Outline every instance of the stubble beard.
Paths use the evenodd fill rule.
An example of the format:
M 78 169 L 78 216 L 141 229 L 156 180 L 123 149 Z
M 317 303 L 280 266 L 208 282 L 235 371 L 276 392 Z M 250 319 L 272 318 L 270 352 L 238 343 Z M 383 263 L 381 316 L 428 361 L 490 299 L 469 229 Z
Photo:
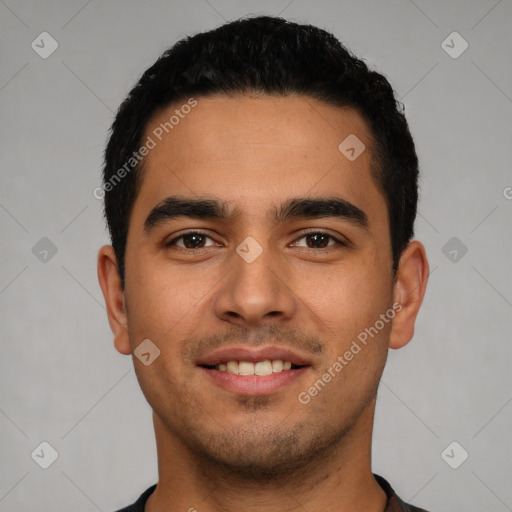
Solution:
M 335 425 L 324 425 L 310 421 L 300 421 L 291 426 L 257 424 L 257 412 L 266 408 L 268 397 L 240 397 L 238 402 L 247 412 L 256 414 L 254 419 L 248 418 L 243 427 L 224 431 L 218 429 L 208 432 L 205 428 L 194 426 L 182 430 L 180 436 L 192 454 L 198 469 L 204 476 L 215 482 L 220 478 L 245 485 L 271 484 L 276 486 L 310 480 L 315 468 L 325 467 L 328 459 L 338 456 L 343 450 L 343 446 L 358 419 L 358 414 Z

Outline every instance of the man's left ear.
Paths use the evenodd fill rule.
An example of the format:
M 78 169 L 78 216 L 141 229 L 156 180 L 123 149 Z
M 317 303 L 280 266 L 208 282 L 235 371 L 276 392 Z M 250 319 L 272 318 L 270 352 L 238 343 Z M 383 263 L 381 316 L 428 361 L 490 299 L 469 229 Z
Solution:
M 402 253 L 399 262 L 393 294 L 394 303 L 401 304 L 401 309 L 396 309 L 397 313 L 393 319 L 389 347 L 395 349 L 402 348 L 413 338 L 415 321 L 424 297 L 429 274 L 429 266 L 424 246 L 418 240 L 413 240 L 406 247 Z

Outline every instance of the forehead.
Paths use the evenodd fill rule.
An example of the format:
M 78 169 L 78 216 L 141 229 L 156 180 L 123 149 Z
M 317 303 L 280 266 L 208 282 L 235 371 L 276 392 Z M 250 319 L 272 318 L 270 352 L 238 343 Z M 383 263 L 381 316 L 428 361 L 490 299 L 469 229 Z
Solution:
M 364 120 L 355 109 L 334 107 L 313 99 L 300 96 L 275 97 L 266 95 L 256 97 L 244 95 L 234 96 L 214 95 L 176 103 L 157 112 L 146 126 L 143 141 L 153 140 L 152 148 L 144 158 L 142 184 L 133 210 L 134 218 L 138 212 L 142 215 L 167 196 L 178 194 L 189 197 L 217 196 L 240 212 L 242 218 L 264 209 L 275 209 L 285 198 L 303 196 L 340 196 L 359 206 L 369 214 L 381 215 L 385 202 L 372 177 L 371 134 Z

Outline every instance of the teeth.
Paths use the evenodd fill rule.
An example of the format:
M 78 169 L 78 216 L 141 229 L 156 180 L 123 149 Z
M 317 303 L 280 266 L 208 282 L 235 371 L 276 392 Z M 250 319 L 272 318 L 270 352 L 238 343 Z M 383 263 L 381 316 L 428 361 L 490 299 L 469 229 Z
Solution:
M 272 367 L 272 363 L 269 359 L 264 361 L 258 362 L 254 365 L 254 374 L 257 375 L 262 376 L 271 375 L 273 372 Z
M 283 361 L 281 360 L 275 360 L 273 361 L 272 362 L 272 372 L 274 373 L 278 373 L 282 371 L 283 369 Z
M 290 370 L 292 365 L 291 362 L 280 360 L 266 360 L 255 363 L 248 361 L 230 361 L 216 365 L 216 370 L 225 371 L 229 373 L 247 376 L 255 375 L 262 376 L 270 375 L 273 373 L 278 373 L 285 370 Z
M 255 365 L 251 362 L 240 361 L 238 364 L 238 374 L 247 376 L 250 375 L 254 375 L 255 371 Z
M 228 361 L 227 364 L 226 368 L 227 372 L 235 374 L 238 374 L 239 366 L 237 361 Z

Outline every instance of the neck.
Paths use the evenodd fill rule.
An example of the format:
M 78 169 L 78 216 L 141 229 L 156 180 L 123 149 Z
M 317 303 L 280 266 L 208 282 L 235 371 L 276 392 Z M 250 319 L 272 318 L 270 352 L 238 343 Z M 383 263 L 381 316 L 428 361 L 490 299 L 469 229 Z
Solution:
M 371 439 L 375 404 L 373 402 L 361 416 L 357 424 L 345 434 L 329 452 L 317 460 L 311 461 L 304 465 L 299 472 L 269 481 L 252 481 L 224 468 L 220 470 L 218 464 L 195 453 L 186 446 L 170 431 L 157 414 L 153 413 L 158 456 L 159 481 L 155 490 L 149 498 L 144 512 L 176 512 L 180 511 L 219 512 L 238 512 L 241 507 L 248 512 L 316 511 L 331 512 L 383 512 L 386 502 L 386 495 L 374 478 L 371 469 Z

